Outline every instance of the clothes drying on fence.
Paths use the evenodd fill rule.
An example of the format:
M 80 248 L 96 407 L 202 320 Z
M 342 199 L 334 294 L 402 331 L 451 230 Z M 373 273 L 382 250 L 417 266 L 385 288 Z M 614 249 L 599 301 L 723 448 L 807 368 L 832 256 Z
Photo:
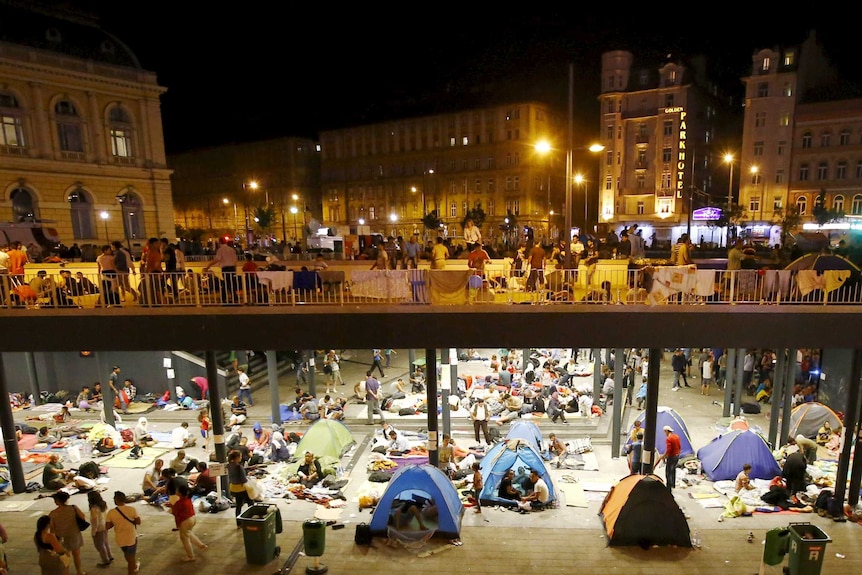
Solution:
M 385 299 L 391 299 L 412 300 L 412 294 L 409 270 L 368 270 L 364 271 L 351 271 L 351 296 L 356 297 L 361 297 Z
M 462 304 L 467 302 L 467 289 L 469 278 L 473 274 L 472 270 L 437 270 L 429 274 L 431 290 L 431 301 L 433 305 Z

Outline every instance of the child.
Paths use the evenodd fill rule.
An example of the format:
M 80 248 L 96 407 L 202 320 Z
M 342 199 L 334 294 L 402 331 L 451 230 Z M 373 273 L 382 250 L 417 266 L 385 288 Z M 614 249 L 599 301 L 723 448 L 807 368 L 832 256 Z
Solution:
M 203 446 L 206 452 L 210 451 L 209 450 L 209 437 L 210 421 L 208 413 L 206 409 L 200 411 L 198 416 L 198 420 L 200 424 L 200 432 L 203 439 Z
M 88 499 L 90 514 L 91 532 L 95 548 L 99 553 L 102 561 L 97 565 L 100 567 L 107 567 L 114 559 L 110 548 L 106 523 L 107 504 L 101 495 L 99 491 L 90 491 L 88 494 Z
M 483 488 L 483 480 L 480 471 L 480 466 L 479 462 L 474 462 L 472 466 L 473 472 L 472 486 L 473 496 L 475 503 L 475 508 L 474 513 L 481 514 L 480 494 Z

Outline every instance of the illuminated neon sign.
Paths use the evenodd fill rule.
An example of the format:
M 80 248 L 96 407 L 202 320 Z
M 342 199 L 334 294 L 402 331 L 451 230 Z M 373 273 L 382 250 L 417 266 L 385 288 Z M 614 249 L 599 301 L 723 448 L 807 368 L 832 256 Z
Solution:
M 700 221 L 716 221 L 720 219 L 722 214 L 722 209 L 715 207 L 704 207 L 694 210 L 692 213 L 692 219 Z

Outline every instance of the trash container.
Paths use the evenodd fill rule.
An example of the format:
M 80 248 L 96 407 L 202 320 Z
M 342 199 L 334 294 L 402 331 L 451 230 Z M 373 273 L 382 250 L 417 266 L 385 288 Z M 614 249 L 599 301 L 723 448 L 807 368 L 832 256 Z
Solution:
M 786 528 L 774 528 L 767 531 L 766 536 L 762 560 L 764 564 L 774 566 L 782 563 L 789 547 L 789 539 L 790 531 Z
M 790 575 L 820 575 L 825 552 L 826 544 L 831 541 L 828 535 L 818 527 L 809 523 L 791 523 L 788 527 L 790 532 L 789 547 L 789 558 L 788 565 Z
M 277 557 L 280 550 L 276 545 L 276 510 L 270 505 L 253 505 L 242 513 L 239 518 L 240 525 L 242 529 L 247 562 L 253 564 L 266 565 Z
M 319 557 L 323 555 L 325 548 L 325 541 L 326 523 L 318 519 L 310 519 L 303 522 L 303 538 L 305 554 L 310 557 Z

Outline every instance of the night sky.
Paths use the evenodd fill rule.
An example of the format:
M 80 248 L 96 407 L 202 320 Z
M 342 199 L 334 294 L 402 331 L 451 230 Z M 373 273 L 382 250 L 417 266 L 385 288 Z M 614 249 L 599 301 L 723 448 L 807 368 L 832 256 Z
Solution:
M 738 78 L 748 72 L 754 49 L 800 42 L 812 25 L 837 64 L 858 76 L 861 67 L 850 59 L 859 52 L 842 51 L 854 38 L 849 16 L 838 23 L 820 23 L 817 18 L 761 18 L 747 11 L 703 16 L 704 7 L 692 10 L 690 18 L 668 12 L 653 16 L 645 4 L 620 17 L 616 12 L 625 9 L 603 7 L 600 15 L 572 10 L 529 14 L 520 9 L 507 14 L 505 5 L 487 5 L 483 13 L 471 15 L 456 3 L 363 5 L 359 8 L 303 6 L 293 3 L 254 1 L 236 4 L 154 0 L 146 3 L 146 15 L 130 10 L 128 3 L 98 2 L 102 27 L 124 40 L 169 91 L 161 98 L 167 153 L 221 144 L 287 136 L 317 137 L 318 132 L 401 117 L 529 99 L 547 101 L 565 113 L 568 94 L 568 66 L 575 64 L 575 128 L 596 133 L 601 52 L 614 49 L 630 49 L 646 62 L 657 62 L 668 53 L 683 56 L 699 53 L 709 55 L 713 72 L 722 75 L 733 89 L 742 90 Z

